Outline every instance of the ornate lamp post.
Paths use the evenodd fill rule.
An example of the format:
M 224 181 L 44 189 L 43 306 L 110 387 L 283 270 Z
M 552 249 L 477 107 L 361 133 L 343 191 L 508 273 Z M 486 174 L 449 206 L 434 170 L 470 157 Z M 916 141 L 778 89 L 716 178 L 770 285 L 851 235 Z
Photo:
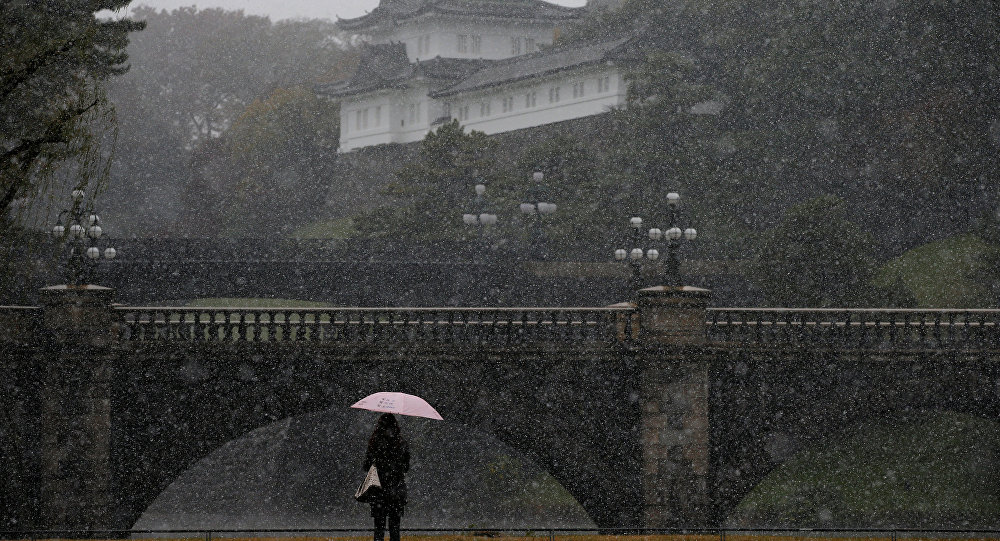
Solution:
M 85 196 L 85 191 L 77 189 L 71 193 L 73 203 L 71 207 L 60 212 L 56 224 L 52 229 L 52 236 L 64 243 L 62 255 L 68 285 L 82 285 L 88 283 L 92 278 L 98 262 L 102 257 L 109 260 L 117 256 L 117 251 L 103 235 L 100 217 L 95 213 L 87 211 L 81 204 Z
M 659 257 L 659 252 L 654 248 L 643 248 L 647 243 L 645 234 L 642 230 L 643 221 L 641 217 L 632 217 L 629 224 L 631 230 L 630 239 L 626 242 L 631 243 L 632 248 L 616 248 L 614 255 L 616 260 L 628 264 L 631 270 L 631 288 L 636 291 L 642 287 L 642 268 L 644 261 L 655 262 Z
M 486 189 L 486 185 L 478 182 L 475 186 L 475 198 L 473 204 L 473 212 L 463 214 L 463 221 L 466 225 L 473 226 L 478 226 L 478 235 L 481 241 L 485 235 L 485 228 L 497 224 L 497 215 L 489 212 L 487 202 L 485 197 Z
M 486 187 L 483 183 L 475 184 L 475 190 L 476 196 L 473 203 L 473 212 L 463 214 L 463 222 L 467 225 L 474 226 L 479 225 L 479 235 L 483 236 L 485 227 L 497 224 L 497 215 L 488 212 L 486 198 L 485 200 Z
M 615 250 L 615 259 L 627 263 L 632 271 L 631 281 L 633 289 L 639 289 L 642 285 L 641 269 L 645 260 L 651 264 L 659 259 L 660 253 L 655 247 L 654 243 L 666 239 L 666 286 L 681 286 L 678 250 L 682 240 L 693 241 L 697 238 L 697 230 L 691 227 L 682 230 L 678 224 L 680 195 L 675 192 L 667 193 L 667 222 L 665 231 L 658 228 L 650 228 L 646 234 L 642 230 L 644 220 L 640 217 L 632 217 L 629 222 L 632 229 L 631 248 L 619 248 Z
M 677 192 L 669 192 L 667 196 L 667 222 L 665 231 L 658 228 L 651 228 L 648 233 L 650 240 L 655 241 L 666 240 L 667 258 L 666 264 L 667 276 L 667 286 L 681 286 L 680 268 L 678 252 L 681 241 L 694 241 L 697 237 L 697 230 L 691 226 L 682 230 L 679 224 L 679 212 L 678 208 L 681 197 Z
M 535 225 L 532 234 L 532 241 L 534 256 L 538 259 L 545 259 L 545 254 L 543 250 L 544 231 L 543 226 L 543 216 L 553 214 L 557 209 L 557 204 L 548 202 L 546 186 L 543 184 L 544 176 L 543 172 L 534 172 L 532 176 L 533 181 L 529 186 L 526 201 L 520 204 L 520 210 L 525 216 L 536 216 Z

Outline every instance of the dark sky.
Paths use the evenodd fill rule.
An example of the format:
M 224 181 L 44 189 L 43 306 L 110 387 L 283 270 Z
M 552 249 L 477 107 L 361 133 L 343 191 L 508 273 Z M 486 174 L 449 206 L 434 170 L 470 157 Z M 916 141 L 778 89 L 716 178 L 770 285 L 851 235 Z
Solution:
M 144 5 L 166 9 L 195 5 L 199 8 L 219 7 L 232 10 L 243 9 L 247 14 L 268 15 L 274 20 L 289 18 L 326 18 L 334 20 L 339 16 L 343 18 L 357 17 L 372 9 L 378 5 L 378 0 L 133 0 L 133 6 Z M 548 0 L 553 3 L 567 6 L 578 7 L 585 4 L 587 0 Z

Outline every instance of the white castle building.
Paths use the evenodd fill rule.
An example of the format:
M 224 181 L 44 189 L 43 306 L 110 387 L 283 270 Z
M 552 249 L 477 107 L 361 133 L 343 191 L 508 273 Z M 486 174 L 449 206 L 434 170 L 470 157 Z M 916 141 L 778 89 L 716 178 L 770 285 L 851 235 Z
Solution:
M 465 128 L 494 134 L 599 114 L 624 103 L 626 88 L 619 65 L 627 40 L 562 47 L 551 47 L 560 30 L 582 18 L 585 8 L 568 8 L 537 0 L 381 0 L 380 5 L 365 16 L 338 21 L 340 28 L 364 37 L 365 42 L 356 72 L 348 81 L 317 87 L 318 93 L 341 101 L 340 153 L 373 145 L 417 142 L 440 123 L 456 118 Z

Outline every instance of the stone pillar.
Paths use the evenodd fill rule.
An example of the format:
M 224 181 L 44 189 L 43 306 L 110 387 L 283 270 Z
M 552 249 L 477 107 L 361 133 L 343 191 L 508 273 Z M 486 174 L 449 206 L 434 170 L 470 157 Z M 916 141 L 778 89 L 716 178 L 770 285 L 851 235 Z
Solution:
M 48 345 L 38 366 L 42 371 L 40 441 L 41 449 L 40 526 L 47 529 L 96 530 L 109 528 L 113 499 L 110 460 L 111 345 L 114 339 L 114 320 L 111 308 L 114 290 L 98 286 L 64 286 L 45 287 L 41 292 L 43 332 L 47 334 Z
M 712 519 L 709 473 L 710 468 L 709 413 L 709 363 L 699 353 L 706 340 L 705 320 L 710 291 L 698 288 L 659 286 L 640 290 L 637 302 L 641 324 L 641 339 L 642 355 L 640 397 L 642 406 L 641 435 L 643 466 L 644 524 L 649 528 L 709 526 Z

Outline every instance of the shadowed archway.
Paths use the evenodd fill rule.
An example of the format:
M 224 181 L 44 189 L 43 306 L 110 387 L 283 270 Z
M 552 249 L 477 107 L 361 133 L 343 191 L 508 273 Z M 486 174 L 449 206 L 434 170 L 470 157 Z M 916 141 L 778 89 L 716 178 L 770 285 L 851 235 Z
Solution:
M 328 408 L 345 408 L 360 397 L 378 390 L 398 390 L 425 396 L 452 423 L 477 429 L 502 441 L 549 473 L 571 493 L 597 525 L 635 524 L 640 518 L 638 485 L 624 482 L 639 470 L 638 428 L 639 414 L 634 385 L 635 371 L 623 355 L 584 359 L 556 351 L 511 356 L 500 353 L 429 354 L 412 351 L 338 351 L 256 346 L 252 348 L 201 348 L 164 354 L 144 352 L 146 370 L 128 372 L 123 358 L 115 396 L 112 450 L 122 493 L 132 496 L 120 507 L 119 523 L 132 524 L 180 474 L 226 443 L 279 420 Z M 621 494 L 620 499 L 609 501 L 607 494 Z
M 310 528 L 365 528 L 370 526 L 369 507 L 355 502 L 352 496 L 363 472 L 359 468 L 366 441 L 377 414 L 339 407 L 280 420 L 229 442 L 180 474 L 143 514 L 134 527 L 141 529 Z M 549 475 L 524 456 L 489 435 L 457 423 L 402 417 L 400 421 L 411 448 L 412 468 L 408 475 L 409 499 L 404 526 L 429 528 L 508 527 L 537 528 L 541 526 L 588 528 L 595 526 L 578 502 Z

